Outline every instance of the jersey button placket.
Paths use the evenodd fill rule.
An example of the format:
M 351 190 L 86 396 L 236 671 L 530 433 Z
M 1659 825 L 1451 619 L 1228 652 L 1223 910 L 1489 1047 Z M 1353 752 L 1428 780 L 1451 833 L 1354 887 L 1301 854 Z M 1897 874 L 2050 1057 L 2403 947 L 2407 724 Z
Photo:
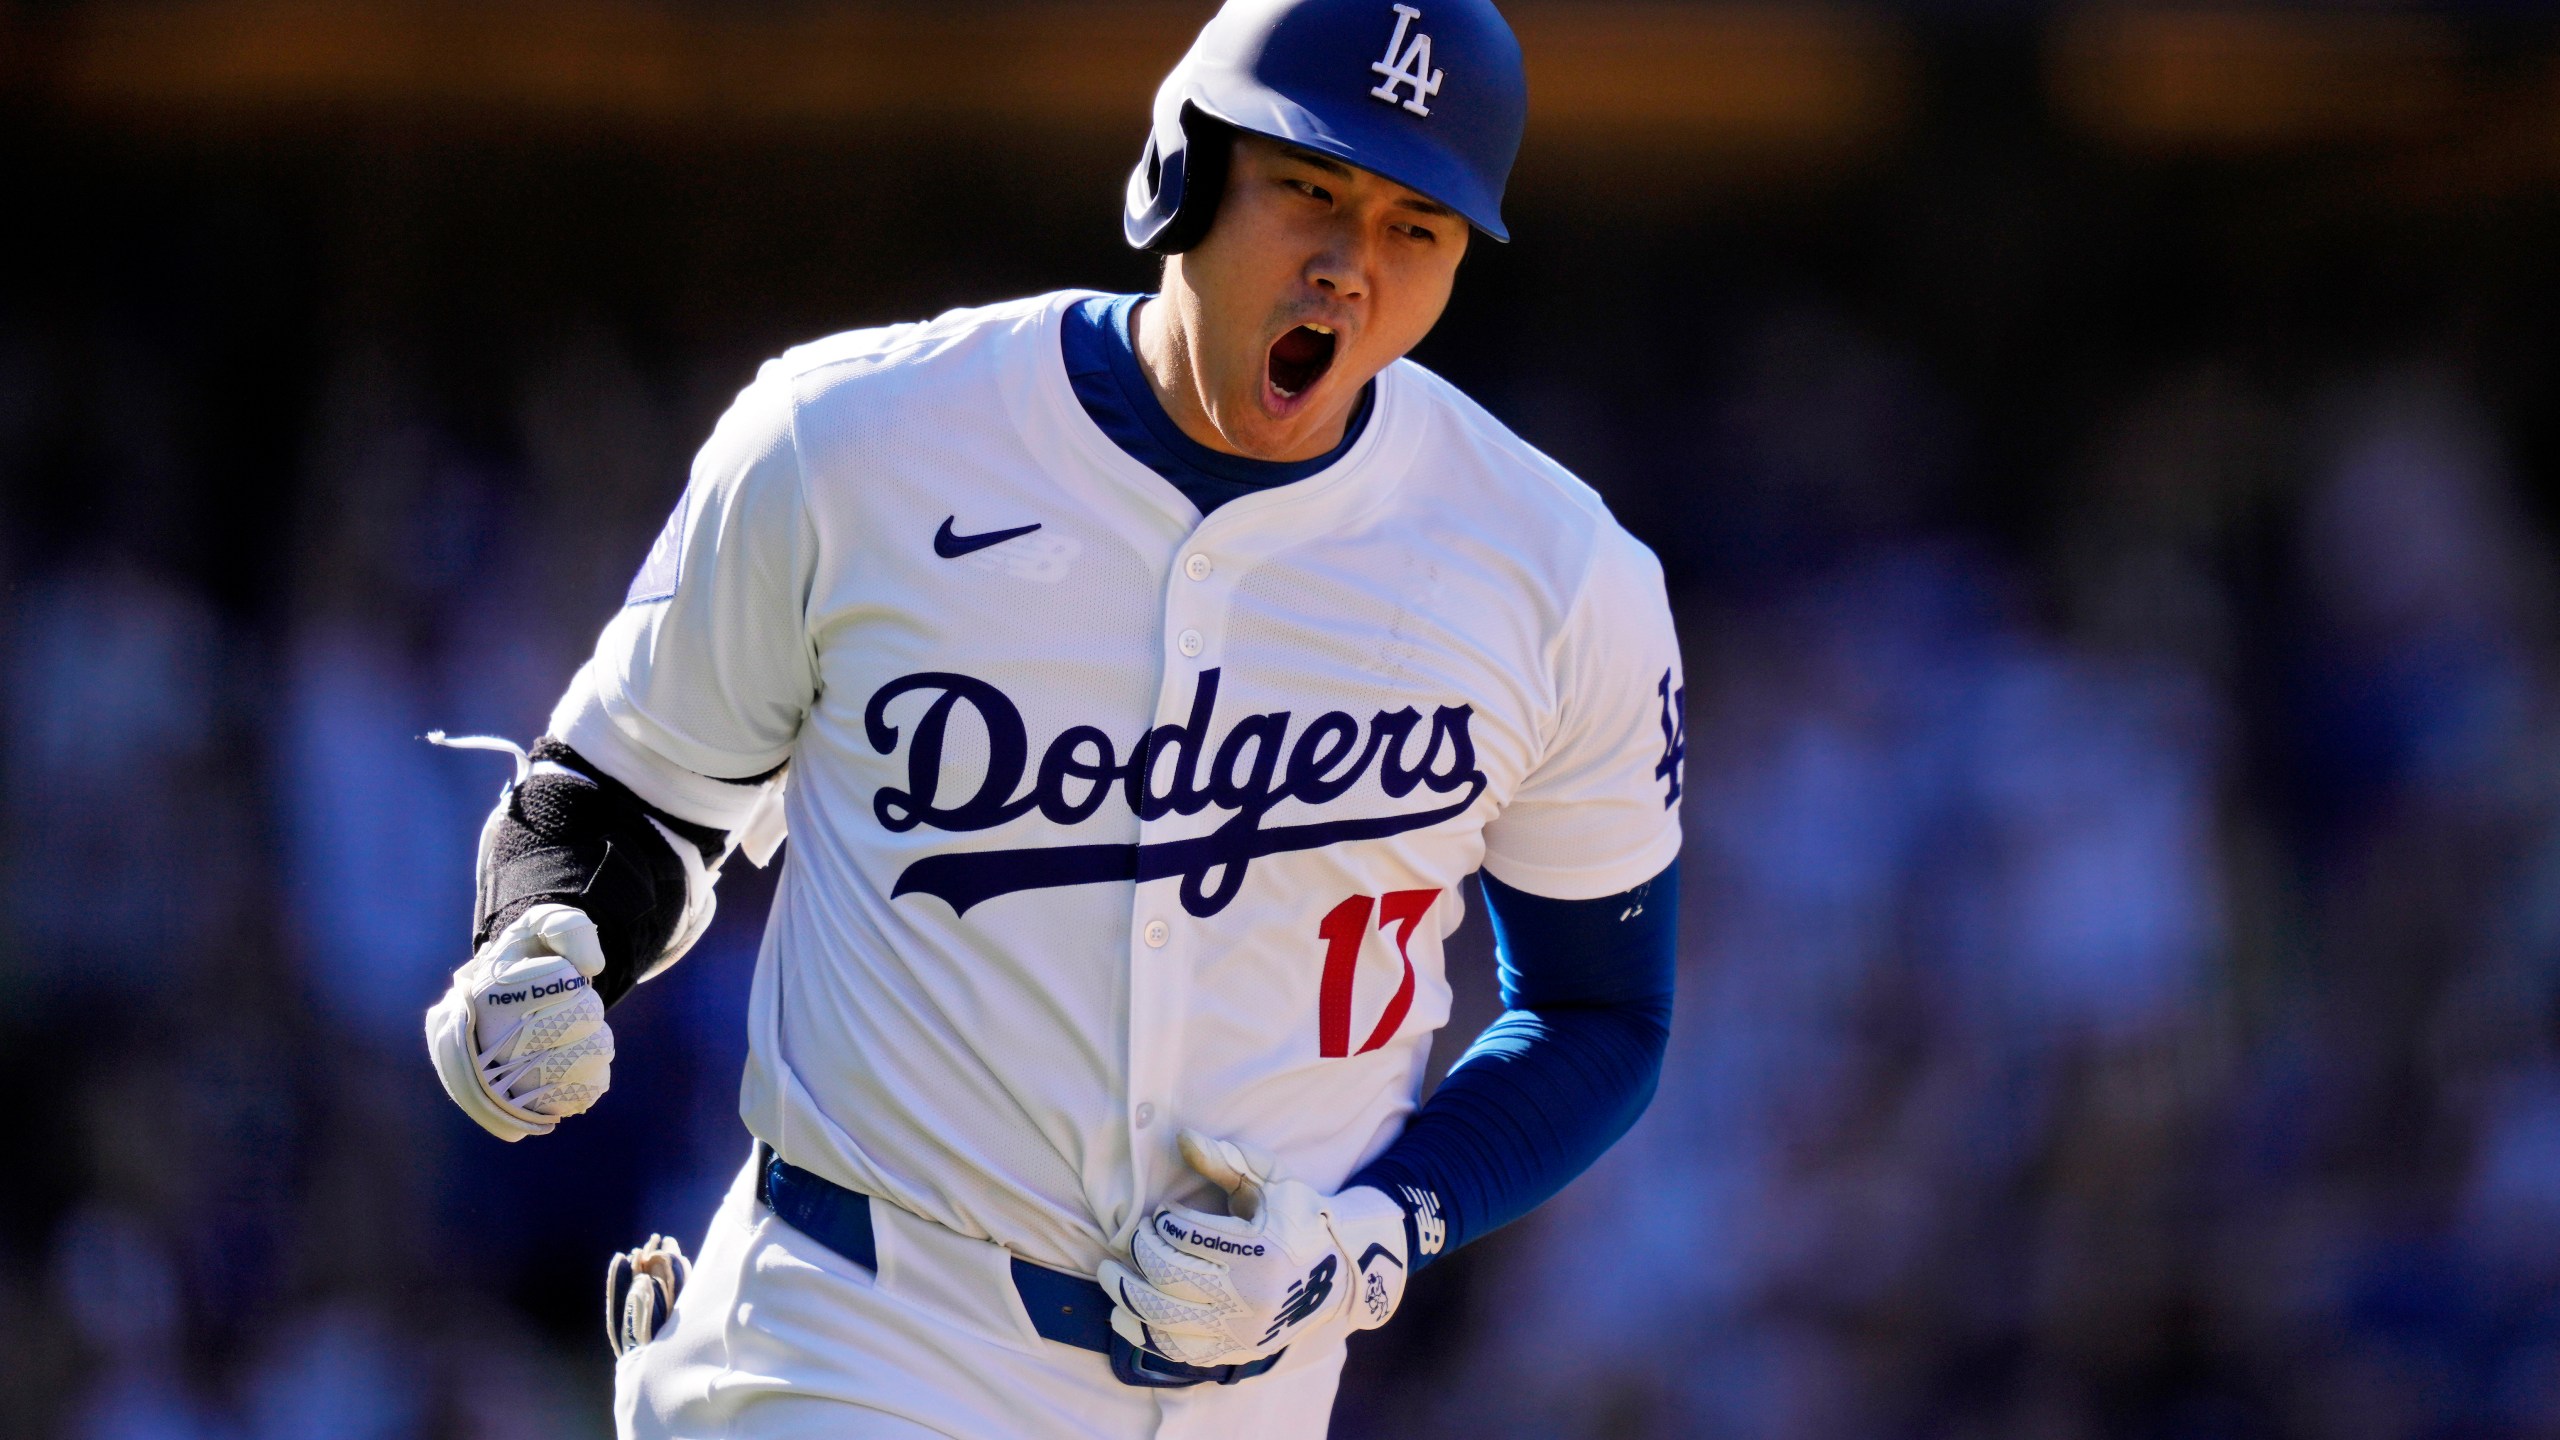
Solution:
M 1126 1116 L 1131 1136 L 1131 1160 L 1139 1193 L 1146 1193 L 1162 1180 L 1139 1132 L 1150 1132 L 1158 1115 L 1158 1104 L 1136 1097 L 1167 1093 L 1173 1078 L 1182 1019 L 1183 996 L 1189 981 L 1180 948 L 1173 945 L 1174 925 L 1162 916 L 1153 916 L 1136 928 L 1130 1009 L 1130 1045 L 1126 1095 L 1131 1104 Z
M 1164 591 L 1163 623 L 1170 650 L 1178 659 L 1194 662 L 1196 667 L 1169 667 L 1165 689 L 1176 706 L 1187 700 L 1193 677 L 1201 670 L 1219 663 L 1213 652 L 1230 588 L 1230 577 L 1220 574 L 1220 567 L 1204 549 L 1185 552 L 1175 564 Z
M 1127 1094 L 1132 1158 L 1139 1193 L 1151 1193 L 1173 1177 L 1165 1171 L 1181 1168 L 1162 1141 L 1148 1141 L 1169 1131 L 1157 1122 L 1182 1090 L 1183 1041 L 1194 975 L 1189 939 L 1195 928 L 1186 916 L 1170 913 L 1177 880 L 1167 879 L 1141 885 L 1133 930 Z M 1162 590 L 1162 635 L 1166 650 L 1154 724 L 1179 724 L 1186 720 L 1203 673 L 1219 664 L 1220 627 L 1238 570 L 1188 545 L 1170 554 Z M 1196 818 L 1169 814 L 1139 824 L 1142 845 L 1197 832 Z M 1173 784 L 1169 765 L 1155 780 Z

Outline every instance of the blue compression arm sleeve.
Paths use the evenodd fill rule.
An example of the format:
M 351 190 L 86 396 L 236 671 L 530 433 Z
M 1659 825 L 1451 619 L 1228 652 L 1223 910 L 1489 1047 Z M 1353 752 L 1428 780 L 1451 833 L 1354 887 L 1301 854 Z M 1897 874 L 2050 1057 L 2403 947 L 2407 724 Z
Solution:
M 1631 1127 L 1653 1097 L 1667 1043 L 1676 965 L 1677 861 L 1649 882 L 1604 900 L 1566 901 L 1530 895 L 1482 874 L 1482 893 L 1495 931 L 1504 1014 L 1481 1034 L 1389 1149 L 1346 1182 L 1377 1187 L 1404 1205 L 1413 1269 L 1526 1213 L 1563 1188 Z

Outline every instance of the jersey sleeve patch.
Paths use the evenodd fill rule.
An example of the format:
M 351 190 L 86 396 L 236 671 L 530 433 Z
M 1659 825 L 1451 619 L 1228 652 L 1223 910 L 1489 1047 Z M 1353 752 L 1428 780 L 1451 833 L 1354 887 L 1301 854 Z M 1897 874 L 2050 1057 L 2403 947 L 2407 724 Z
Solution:
M 632 581 L 623 603 L 625 607 L 671 599 L 676 592 L 681 575 L 685 533 L 691 494 L 689 485 L 681 496 Z
M 1685 685 L 1676 682 L 1675 668 L 1667 667 L 1656 687 L 1661 703 L 1662 752 L 1654 770 L 1655 778 L 1666 786 L 1662 804 L 1666 810 L 1674 807 L 1679 799 L 1685 772 Z

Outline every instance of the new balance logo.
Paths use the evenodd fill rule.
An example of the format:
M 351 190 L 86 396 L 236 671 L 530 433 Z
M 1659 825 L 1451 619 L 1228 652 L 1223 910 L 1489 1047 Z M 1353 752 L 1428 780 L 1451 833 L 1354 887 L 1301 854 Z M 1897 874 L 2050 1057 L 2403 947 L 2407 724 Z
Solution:
M 561 994 L 588 986 L 589 980 L 584 975 L 571 975 L 551 982 L 532 985 L 526 989 L 514 991 L 490 991 L 484 997 L 486 1002 L 495 1005 L 511 1005 Z
M 1421 33 L 1407 34 L 1422 12 L 1411 6 L 1399 3 L 1392 6 L 1398 20 L 1383 57 L 1369 67 L 1385 79 L 1369 92 L 1375 98 L 1396 104 L 1400 87 L 1410 86 L 1413 94 L 1401 101 L 1403 108 L 1425 118 L 1431 113 L 1423 101 L 1439 93 L 1445 73 L 1432 67 L 1431 36 Z
M 1446 1225 L 1435 1196 L 1418 1187 L 1400 1187 L 1403 1197 L 1413 1208 L 1417 1247 L 1420 1254 L 1426 1256 L 1438 1254 L 1446 1244 Z
M 1284 1299 L 1279 1313 L 1266 1331 L 1261 1343 L 1267 1344 L 1283 1330 L 1304 1322 L 1318 1314 L 1331 1294 L 1338 1267 L 1336 1255 L 1326 1255 L 1318 1261 L 1303 1280 L 1294 1283 Z
M 1233 1255 L 1259 1257 L 1267 1253 L 1263 1244 L 1240 1242 L 1196 1228 L 1186 1228 L 1170 1215 L 1160 1215 L 1157 1226 L 1167 1238 L 1177 1242 L 1188 1243 L 1200 1248 Z

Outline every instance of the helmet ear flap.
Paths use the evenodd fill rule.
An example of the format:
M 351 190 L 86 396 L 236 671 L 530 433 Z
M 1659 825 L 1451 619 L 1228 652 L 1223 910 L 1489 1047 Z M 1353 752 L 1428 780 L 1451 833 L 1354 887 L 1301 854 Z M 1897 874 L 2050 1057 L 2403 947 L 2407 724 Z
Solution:
M 1169 165 L 1152 142 L 1144 160 L 1150 190 L 1160 195 L 1163 182 L 1168 178 L 1180 188 L 1176 209 L 1144 249 L 1156 255 L 1173 255 L 1196 247 L 1209 233 L 1226 185 L 1235 129 L 1186 104 L 1180 117 L 1186 143 Z

